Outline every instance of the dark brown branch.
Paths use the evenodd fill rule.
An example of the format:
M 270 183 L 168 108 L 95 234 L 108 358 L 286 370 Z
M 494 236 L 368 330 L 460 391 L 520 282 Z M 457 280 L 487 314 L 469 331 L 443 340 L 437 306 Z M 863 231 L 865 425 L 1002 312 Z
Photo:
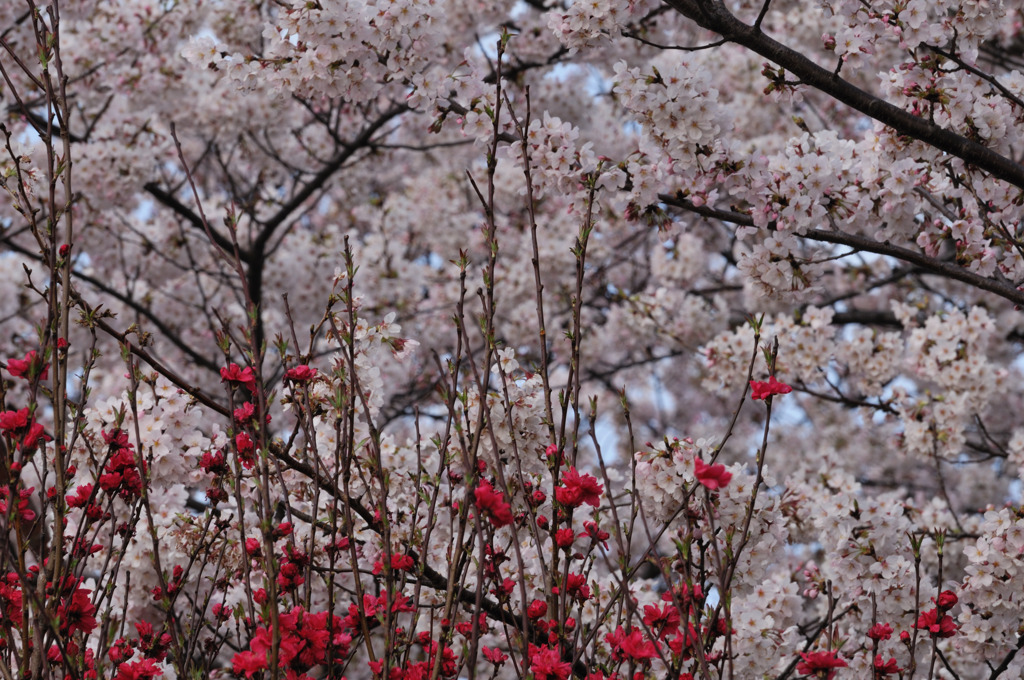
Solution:
M 193 211 L 182 203 L 171 193 L 162 188 L 155 182 L 149 182 L 142 188 L 161 204 L 169 208 L 180 217 L 184 219 L 199 231 L 206 231 L 202 219 Z M 212 229 L 209 235 L 220 249 L 227 252 L 232 252 L 234 247 L 230 240 Z M 240 250 L 240 255 L 244 262 L 250 257 L 248 251 Z
M 808 231 L 800 236 L 818 241 L 850 246 L 855 249 L 893 257 L 916 265 L 927 272 L 962 282 L 980 289 L 991 292 L 1012 302 L 1016 305 L 1024 305 L 1024 293 L 1007 281 L 988 278 L 965 269 L 951 262 L 934 259 L 920 252 L 882 242 L 878 242 L 863 236 L 817 229 Z
M 870 252 L 891 257 L 917 266 L 925 272 L 962 282 L 974 287 L 993 293 L 1018 305 L 1024 305 L 1024 293 L 1007 281 L 988 278 L 958 266 L 954 263 L 932 258 L 920 252 L 885 242 L 879 242 L 860 235 L 820 229 L 813 229 L 797 234 L 801 238 L 851 247 L 858 251 Z M 686 200 L 674 196 L 660 195 L 659 199 L 666 204 L 704 216 L 743 226 L 756 226 L 750 216 L 739 212 L 716 209 L 705 206 L 697 206 Z
M 1024 648 L 1024 636 L 1019 636 L 1016 647 L 1006 654 L 999 666 L 993 668 L 990 666 L 992 672 L 989 677 L 989 680 L 996 680 L 1007 669 L 1014 658 L 1021 649 Z
M 381 114 L 363 129 L 361 133 L 344 146 L 340 152 L 326 165 L 269 219 L 262 224 L 262 228 L 254 240 L 249 252 L 247 281 L 252 303 L 261 306 L 263 275 L 268 245 L 276 230 L 289 220 L 298 209 L 317 192 L 323 189 L 327 183 L 356 152 L 367 147 L 375 136 L 387 123 L 408 110 L 405 104 L 397 104 Z M 263 339 L 263 326 L 258 315 L 254 343 L 257 348 L 261 346 Z
M 93 325 L 117 341 L 132 354 L 140 358 L 177 387 L 181 389 L 199 403 L 228 418 L 232 417 L 231 410 L 218 402 L 199 387 L 192 384 L 149 353 L 141 344 L 131 342 L 130 337 L 133 331 L 120 332 L 101 317 L 101 308 L 88 305 L 78 291 L 71 290 L 70 295 L 81 309 L 87 320 L 82 323 L 87 326 Z
M 854 309 L 842 312 L 837 312 L 833 314 L 832 323 L 836 325 L 857 324 L 868 326 L 879 326 L 897 329 L 902 329 L 903 325 L 891 311 L 883 310 L 861 310 Z
M 1024 190 L 1024 166 L 954 132 L 929 122 L 862 90 L 834 73 L 818 65 L 802 54 L 774 40 L 753 26 L 745 24 L 728 11 L 721 0 L 665 0 L 669 6 L 701 26 L 768 59 L 793 74 L 804 84 L 810 86 L 891 128 L 898 133 L 923 142 L 954 156 Z
M 215 372 L 219 369 L 219 365 L 215 362 L 199 353 L 184 341 L 179 334 L 172 329 L 162 320 L 160 316 L 127 295 L 102 282 L 98 279 L 82 272 L 73 269 L 72 275 L 74 279 L 87 283 L 101 292 L 114 298 L 148 320 L 162 335 L 167 340 L 185 354 L 194 364 Z M 42 259 L 38 253 L 33 253 L 27 249 L 9 240 L 3 241 L 10 250 L 19 253 L 42 263 Z
M 630 38 L 648 46 L 663 50 L 674 50 L 688 52 L 702 51 L 720 46 L 726 43 L 724 39 L 701 45 L 694 46 L 663 45 L 648 40 L 636 33 L 626 30 L 622 32 L 624 37 Z

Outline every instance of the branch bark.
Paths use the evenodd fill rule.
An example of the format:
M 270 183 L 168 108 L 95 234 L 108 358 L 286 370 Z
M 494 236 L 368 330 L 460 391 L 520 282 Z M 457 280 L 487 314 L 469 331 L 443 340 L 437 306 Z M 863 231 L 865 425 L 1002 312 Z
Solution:
M 1024 166 L 954 132 L 916 116 L 865 91 L 815 63 L 799 52 L 778 42 L 753 26 L 745 24 L 728 11 L 721 0 L 665 0 L 666 4 L 704 28 L 711 31 L 768 59 L 798 77 L 801 81 L 902 134 L 923 142 L 954 156 L 1016 187 L 1024 189 Z
M 202 233 L 206 233 L 202 219 L 193 211 L 177 199 L 178 198 L 155 182 L 150 182 L 144 185 L 143 189 L 158 202 L 171 210 Z M 211 229 L 210 236 L 221 250 L 232 252 L 234 247 L 231 240 Z M 250 257 L 249 253 L 240 248 L 240 256 L 243 261 L 247 261 Z
M 1007 280 L 989 278 L 963 268 L 951 262 L 930 257 L 918 251 L 884 242 L 880 242 L 861 235 L 821 229 L 814 229 L 796 234 L 802 238 L 852 247 L 857 250 L 889 256 L 914 265 L 926 272 L 962 282 L 997 295 L 1017 305 L 1024 305 L 1024 292 Z M 684 199 L 668 195 L 660 195 L 659 199 L 666 204 L 708 217 L 743 226 L 755 226 L 752 218 L 743 213 L 695 205 Z
M 397 104 L 381 114 L 371 122 L 353 139 L 326 165 L 266 222 L 252 243 L 247 261 L 249 267 L 247 275 L 250 294 L 255 305 L 262 307 L 262 296 L 263 274 L 268 246 L 273 235 L 303 204 L 324 187 L 331 178 L 360 150 L 369 146 L 374 136 L 390 121 L 408 110 L 406 104 Z M 264 338 L 262 315 L 257 317 L 255 347 L 261 347 Z

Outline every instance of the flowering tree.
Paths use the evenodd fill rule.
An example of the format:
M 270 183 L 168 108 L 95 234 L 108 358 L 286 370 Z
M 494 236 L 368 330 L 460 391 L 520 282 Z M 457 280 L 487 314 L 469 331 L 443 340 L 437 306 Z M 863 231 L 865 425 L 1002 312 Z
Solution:
M 631 0 L 484 2 L 472 0 L 82 0 L 0 3 L 1 178 L 0 511 L 8 548 L 0 553 L 0 677 L 15 678 L 580 678 L 1012 678 L 1024 673 L 1024 434 L 1018 348 L 1024 337 L 1024 167 L 1016 160 L 1024 123 L 1024 3 L 1007 0 Z

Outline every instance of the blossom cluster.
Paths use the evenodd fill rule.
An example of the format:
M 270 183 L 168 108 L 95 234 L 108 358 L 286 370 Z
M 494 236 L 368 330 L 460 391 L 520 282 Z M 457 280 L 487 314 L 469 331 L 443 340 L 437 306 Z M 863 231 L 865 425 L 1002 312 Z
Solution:
M 659 3 L 648 0 L 480 3 L 475 0 L 73 2 L 2 3 L 0 213 L 0 521 L 8 538 L 0 579 L 0 664 L 9 674 L 80 678 L 264 677 L 621 679 L 747 677 L 1018 677 L 1024 428 L 1020 427 L 1024 235 L 1018 150 L 1024 129 L 1024 77 L 1018 71 L 1024 9 L 1000 0 Z

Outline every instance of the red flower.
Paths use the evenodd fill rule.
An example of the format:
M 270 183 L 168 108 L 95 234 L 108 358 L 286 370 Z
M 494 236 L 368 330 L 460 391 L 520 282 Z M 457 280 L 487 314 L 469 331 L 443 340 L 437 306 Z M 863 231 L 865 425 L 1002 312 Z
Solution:
M 596 478 L 590 475 L 580 475 L 575 467 L 569 467 L 563 474 L 561 479 L 562 485 L 555 490 L 556 500 L 564 506 L 575 508 L 585 503 L 597 508 L 600 502 L 600 497 L 603 492 L 603 485 L 599 484 Z
M 92 494 L 93 488 L 94 488 L 92 484 L 86 484 L 76 487 L 74 495 L 69 494 L 64 498 L 68 506 L 74 508 L 84 507 L 88 502 Z
M 292 524 L 289 522 L 281 522 L 274 530 L 272 534 L 274 541 L 291 535 L 293 528 Z
M 306 365 L 299 365 L 287 370 L 284 376 L 285 379 L 297 382 L 306 382 L 313 379 L 316 375 L 316 369 Z
M 701 635 L 690 621 L 685 632 L 679 631 L 675 636 L 668 640 L 669 647 L 675 655 L 687 659 L 691 657 L 693 647 L 703 644 Z
M 23 521 L 30 522 L 36 518 L 36 512 L 29 507 L 31 497 L 34 487 L 27 489 L 20 489 L 17 504 L 19 515 Z M 8 487 L 0 487 L 0 514 L 6 514 L 8 511 L 8 506 L 7 499 L 10 493 Z
M 288 678 L 305 677 L 304 673 L 314 666 L 324 663 L 329 653 L 339 660 L 348 654 L 351 636 L 345 635 L 335 627 L 328 627 L 328 612 L 311 613 L 298 606 L 286 613 L 282 612 L 278 617 L 280 641 L 277 658 L 280 668 L 285 670 Z M 268 625 L 258 627 L 250 641 L 248 650 L 237 653 L 233 658 L 233 667 L 236 674 L 250 676 L 254 673 L 267 669 L 269 653 L 273 646 L 275 636 Z
M 233 610 L 221 603 L 214 603 L 211 608 L 211 612 L 215 620 L 219 622 L 227 621 L 233 613 Z
M 529 605 L 527 609 L 527 614 L 529 618 L 535 620 L 543 617 L 547 612 L 548 607 L 546 602 L 535 598 Z
M 606 635 L 606 640 L 613 648 L 612 655 L 613 659 L 620 661 L 629 659 L 635 661 L 641 661 L 653 658 L 657 655 L 657 650 L 653 642 L 644 639 L 642 632 L 638 629 L 634 629 L 627 634 L 620 625 L 615 632 Z
M 34 350 L 28 352 L 22 360 L 10 358 L 7 363 L 7 370 L 14 378 L 22 378 L 26 380 L 32 380 L 37 378 L 40 380 L 47 380 L 48 374 L 49 364 L 44 363 L 43 358 Z
M 116 448 L 125 448 L 131 446 L 130 442 L 128 440 L 128 435 L 126 431 L 121 429 L 115 429 L 110 431 L 103 430 L 102 433 L 103 438 L 106 444 Z
M 247 678 L 251 678 L 255 672 L 259 672 L 267 668 L 268 665 L 266 653 L 259 654 L 249 651 L 243 651 L 235 654 L 232 661 L 233 665 L 233 670 L 236 675 L 240 675 L 244 673 Z
M 28 451 L 35 448 L 39 441 L 49 441 L 51 437 L 45 436 L 43 425 L 32 420 L 28 408 L 24 408 L 17 411 L 0 412 L 0 429 L 6 432 L 13 437 L 21 437 L 22 441 L 18 445 L 24 450 Z
M 584 531 L 579 532 L 578 537 L 589 536 L 592 541 L 601 543 L 606 551 L 608 548 L 607 539 L 611 536 L 608 532 L 601 530 L 595 522 L 591 521 L 585 521 L 583 525 L 584 527 Z
M 498 595 L 500 590 L 500 595 L 507 596 L 511 594 L 515 588 L 516 583 L 517 582 L 510 578 L 505 578 L 502 582 L 500 586 L 498 586 L 498 591 L 493 590 L 491 591 Z
M 564 549 L 571 547 L 576 537 L 574 531 L 570 528 L 563 528 L 556 531 L 554 536 L 554 540 L 557 546 Z
M 11 431 L 21 429 L 27 427 L 29 423 L 29 408 L 24 408 L 17 411 L 8 411 L 0 413 L 0 430 Z
M 957 632 L 957 628 L 951 617 L 945 614 L 941 614 L 936 607 L 921 614 L 916 624 L 916 628 L 926 630 L 934 637 L 946 638 L 954 636 Z
M 109 493 L 115 493 L 120 486 L 122 481 L 122 475 L 115 473 L 101 475 L 99 478 L 99 484 L 103 490 Z
M 505 501 L 502 493 L 495 490 L 489 481 L 483 479 L 474 490 L 475 504 L 482 515 L 487 516 L 493 526 L 498 527 L 507 526 L 513 522 L 513 517 L 510 505 Z
M 23 600 L 23 595 L 20 589 L 17 574 L 8 575 L 7 583 L 0 577 L 0 619 L 4 616 L 12 623 L 17 626 L 21 625 L 24 607 Z
M 644 638 L 640 630 L 634 629 L 620 644 L 621 651 L 626 657 L 636 661 L 641 661 L 654 658 L 657 654 L 657 650 L 653 642 Z
M 877 623 L 869 629 L 867 636 L 873 640 L 889 640 L 893 631 L 891 625 L 884 623 Z
M 242 432 L 236 435 L 235 440 L 239 453 L 244 455 L 253 453 L 254 449 L 254 443 L 248 433 Z
M 135 650 L 125 637 L 120 637 L 108 651 L 108 656 L 110 660 L 117 664 L 123 663 L 128 661 L 134 656 Z
M 899 668 L 894 658 L 890 658 L 887 662 L 883 662 L 882 656 L 880 654 L 875 656 L 873 664 L 874 672 L 876 677 L 892 674 L 900 673 L 903 669 Z
M 390 559 L 391 569 L 401 571 L 411 571 L 415 565 L 414 559 L 410 555 L 398 554 L 393 554 Z M 383 571 L 383 563 L 380 559 L 374 562 L 373 574 L 378 575 Z
M 583 574 L 569 573 L 566 580 L 566 590 L 567 594 L 581 602 L 588 600 L 592 595 L 588 584 L 587 586 L 586 578 Z
M 793 390 L 789 385 L 778 381 L 774 376 L 770 376 L 767 382 L 751 380 L 750 385 L 752 389 L 752 399 L 757 400 L 766 399 L 774 395 L 779 395 L 789 393 Z
M 146 658 L 138 661 L 121 663 L 118 667 L 118 671 L 112 680 L 149 680 L 163 675 L 163 670 L 156 666 L 156 661 L 151 658 Z
M 247 469 L 252 469 L 255 464 L 255 460 L 253 456 L 255 449 L 254 443 L 248 433 L 244 432 L 240 432 L 235 437 L 235 442 L 241 464 Z
M 937 608 L 943 611 L 948 611 L 958 603 L 958 596 L 952 591 L 947 590 L 940 593 L 937 599 L 933 598 L 933 602 L 937 605 Z
M 731 479 L 732 474 L 726 471 L 725 466 L 721 464 L 708 465 L 700 458 L 695 458 L 695 474 L 698 482 L 710 490 L 717 490 L 726 486 Z
M 277 582 L 280 588 L 285 592 L 291 592 L 304 583 L 304 577 L 301 575 L 299 567 L 293 562 L 285 562 L 280 566 L 280 571 L 277 577 Z
M 58 645 L 52 644 L 47 653 L 47 660 L 51 663 L 57 664 L 63 662 L 63 656 Z M 112 654 L 115 648 L 111 648 L 111 652 Z
M 806 653 L 799 653 L 803 660 L 797 665 L 796 670 L 799 673 L 806 676 L 813 675 L 818 675 L 829 680 L 834 677 L 836 668 L 846 667 L 848 664 L 843 660 L 838 657 L 838 650 L 825 651 Z
M 158 635 L 155 634 L 152 625 L 146 622 L 136 622 L 135 627 L 139 637 L 134 640 L 139 650 L 143 652 L 146 658 L 151 658 L 159 662 L 164 660 L 171 645 L 172 641 L 171 634 L 164 632 Z
M 244 425 L 254 418 L 255 414 L 255 405 L 246 400 L 240 407 L 235 409 L 233 413 L 235 421 L 240 424 Z
M 571 671 L 571 663 L 561 660 L 559 653 L 555 649 L 545 648 L 540 648 L 530 645 L 530 668 L 534 675 L 535 680 L 567 680 Z
M 252 392 L 256 392 L 256 382 L 252 367 L 241 368 L 235 363 L 231 363 L 229 366 L 220 368 L 220 373 L 222 377 L 222 382 L 236 382 L 245 386 Z
M 44 429 L 42 424 L 34 421 L 29 427 L 21 443 L 21 447 L 26 450 L 32 450 L 39 442 L 41 438 L 44 441 L 49 441 L 50 437 L 44 434 Z
M 121 448 L 109 458 L 104 470 L 106 474 L 101 475 L 98 480 L 100 487 L 109 494 L 117 493 L 127 501 L 141 497 L 143 480 L 136 466 L 136 462 L 133 452 L 128 448 Z
M 498 667 L 500 667 L 509 657 L 500 650 L 495 648 L 493 649 L 486 646 L 482 646 L 483 654 L 486 660 Z
M 229 470 L 226 460 L 225 454 L 220 450 L 214 451 L 205 451 L 202 456 L 199 465 L 202 470 L 210 474 L 217 476 L 225 475 Z
M 364 613 L 367 619 L 372 619 L 385 612 L 388 608 L 388 595 L 384 594 L 378 597 L 364 592 L 362 612 L 356 603 L 350 603 L 347 616 L 343 619 L 343 627 L 347 629 L 358 629 Z M 410 612 L 414 610 L 410 603 L 410 599 L 399 592 L 391 604 L 390 608 L 393 613 Z
M 673 604 L 667 604 L 662 608 L 653 604 L 644 606 L 644 614 L 643 623 L 661 638 L 678 632 L 681 619 L 678 609 Z
M 60 619 L 61 631 L 70 637 L 77 631 L 81 631 L 87 634 L 91 633 L 98 625 L 95 615 L 97 609 L 92 603 L 89 595 L 92 591 L 78 587 L 72 595 L 58 606 L 57 613 Z

